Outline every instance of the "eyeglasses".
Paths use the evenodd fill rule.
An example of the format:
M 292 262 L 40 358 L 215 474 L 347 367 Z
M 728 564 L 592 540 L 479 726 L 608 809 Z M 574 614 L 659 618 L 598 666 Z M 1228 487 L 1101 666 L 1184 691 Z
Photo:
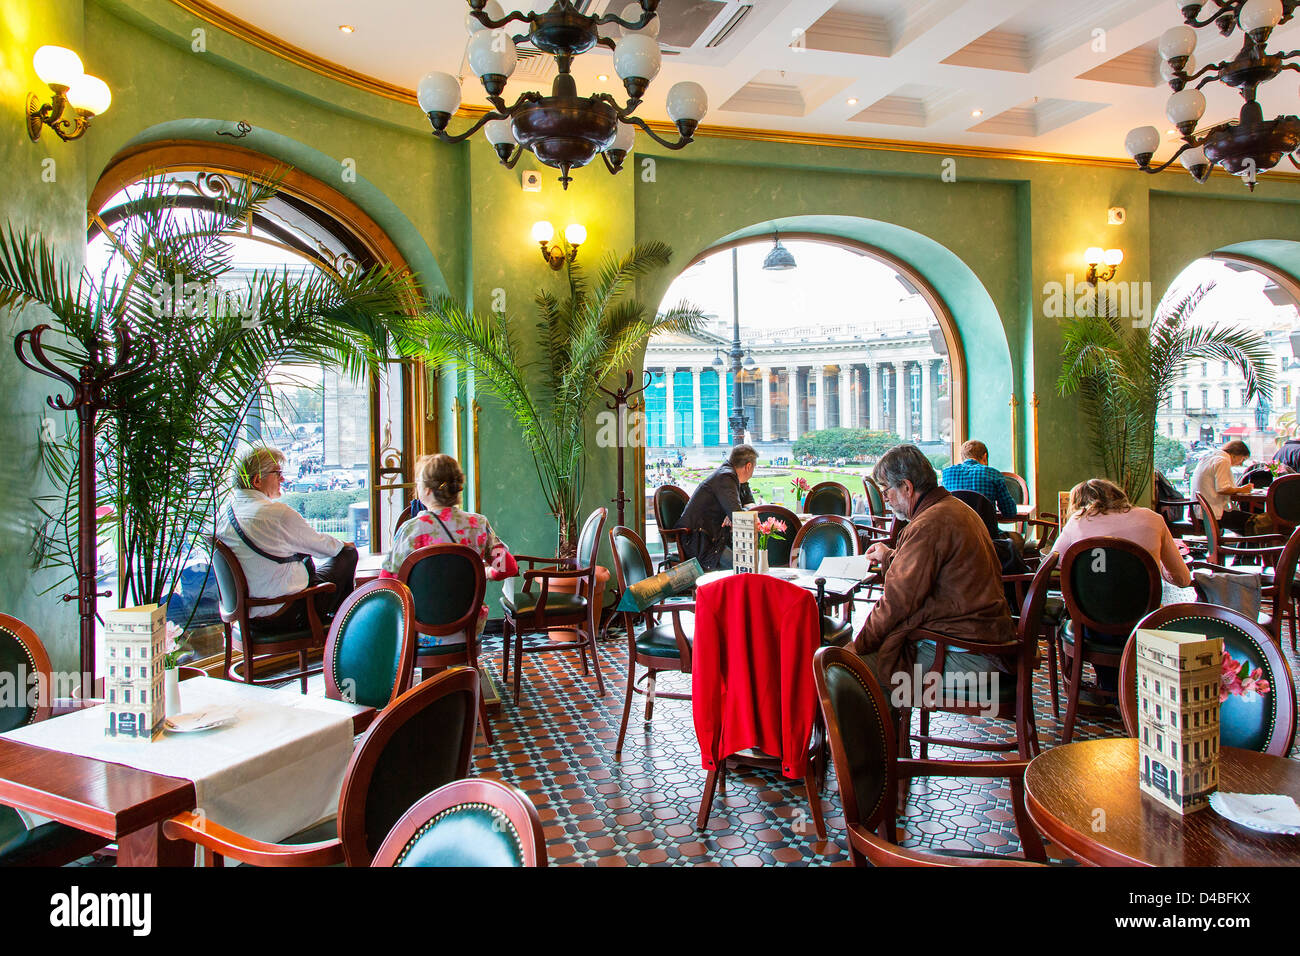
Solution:
M 263 477 L 274 475 L 278 476 L 282 478 L 283 476 L 283 471 L 278 469 L 263 473 Z

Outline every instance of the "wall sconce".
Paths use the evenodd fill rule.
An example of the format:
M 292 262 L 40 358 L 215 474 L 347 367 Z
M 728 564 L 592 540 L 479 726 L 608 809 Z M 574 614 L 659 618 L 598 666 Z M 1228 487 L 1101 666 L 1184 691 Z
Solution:
M 37 94 L 28 94 L 26 114 L 29 137 L 35 142 L 39 139 L 43 127 L 48 125 L 61 140 L 68 141 L 78 139 L 85 134 L 91 118 L 106 111 L 111 103 L 111 93 L 104 80 L 85 74 L 77 53 L 65 48 L 47 45 L 39 48 L 32 59 L 37 76 L 54 92 L 51 102 L 42 104 Z M 68 117 L 69 107 L 74 115 Z
M 552 269 L 557 271 L 567 263 L 575 262 L 579 246 L 588 238 L 586 228 L 579 224 L 571 224 L 565 228 L 563 240 L 553 244 L 554 228 L 549 221 L 540 221 L 534 224 L 532 232 L 533 239 L 539 243 L 543 258 Z
M 1110 281 L 1114 276 L 1124 257 L 1123 251 L 1119 249 L 1110 249 L 1104 250 L 1099 247 L 1089 247 L 1085 253 L 1085 261 L 1088 266 L 1085 282 L 1090 285 L 1096 285 L 1098 281 L 1105 282 Z M 1105 267 L 1099 269 L 1104 261 Z

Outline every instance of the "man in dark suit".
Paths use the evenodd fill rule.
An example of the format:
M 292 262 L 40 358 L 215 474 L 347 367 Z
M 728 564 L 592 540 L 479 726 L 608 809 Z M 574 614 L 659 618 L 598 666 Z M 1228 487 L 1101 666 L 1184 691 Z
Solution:
M 676 527 L 687 529 L 691 534 L 683 536 L 682 549 L 686 558 L 696 557 L 705 571 L 731 567 L 731 527 L 723 527 L 722 521 L 754 501 L 748 483 L 754 472 L 758 455 L 751 445 L 739 445 L 732 448 L 726 463 L 720 466 L 696 488 L 678 522 Z

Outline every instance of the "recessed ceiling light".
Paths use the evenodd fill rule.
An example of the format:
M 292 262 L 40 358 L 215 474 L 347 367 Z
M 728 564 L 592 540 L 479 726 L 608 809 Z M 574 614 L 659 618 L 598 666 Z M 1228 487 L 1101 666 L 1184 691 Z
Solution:
M 355 32 L 355 28 L 351 25 L 345 24 L 341 24 L 338 28 L 341 32 L 347 34 L 351 34 Z
M 982 109 L 977 109 L 972 111 L 971 116 L 975 118 L 981 117 L 983 113 Z
M 597 79 L 602 82 L 608 81 L 609 77 L 608 74 L 602 74 L 597 75 Z
M 855 97 L 847 99 L 847 105 L 852 106 L 857 105 L 858 101 L 859 100 Z

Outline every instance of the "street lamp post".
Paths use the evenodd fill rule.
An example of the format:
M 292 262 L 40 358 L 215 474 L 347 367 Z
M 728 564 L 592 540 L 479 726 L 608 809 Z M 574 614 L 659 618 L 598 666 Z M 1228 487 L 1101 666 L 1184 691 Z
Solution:
M 744 443 L 744 435 L 747 425 L 747 418 L 744 412 L 742 401 L 742 383 L 740 375 L 744 353 L 740 340 L 738 284 L 738 250 L 734 246 L 732 250 L 733 280 L 733 339 L 729 353 L 733 378 L 732 397 L 732 411 L 729 421 L 732 431 L 732 443 L 733 447 Z

